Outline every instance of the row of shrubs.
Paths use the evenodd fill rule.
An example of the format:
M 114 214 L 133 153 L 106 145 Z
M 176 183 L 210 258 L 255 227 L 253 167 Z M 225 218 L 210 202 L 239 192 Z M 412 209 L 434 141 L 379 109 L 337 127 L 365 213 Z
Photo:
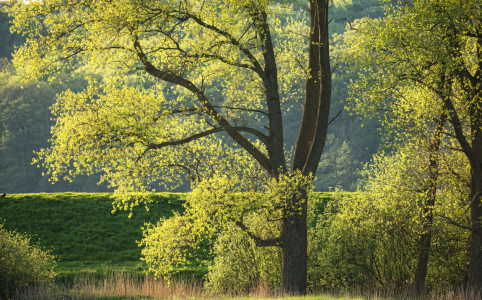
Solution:
M 416 200 L 401 192 L 396 194 L 352 193 L 337 192 L 332 194 L 330 200 L 314 197 L 310 200 L 308 244 L 308 283 L 311 290 L 338 290 L 358 288 L 366 290 L 379 289 L 397 293 L 407 291 L 413 283 L 417 259 L 421 225 L 417 220 L 420 209 Z M 281 249 L 277 247 L 258 248 L 255 244 L 244 232 L 234 226 L 224 234 L 221 234 L 214 245 L 214 260 L 206 277 L 206 287 L 217 293 L 233 291 L 243 292 L 248 291 L 261 283 L 273 290 L 278 289 L 281 278 Z M 462 284 L 467 272 L 466 262 L 468 251 L 469 232 L 437 219 L 432 228 L 433 238 L 426 281 L 428 289 L 434 291 L 453 290 Z M 250 218 L 250 221 L 262 224 L 262 216 Z M 446 202 L 454 206 L 453 199 L 446 198 Z M 260 234 L 264 230 L 262 226 L 256 227 Z M 459 207 L 465 207 L 462 202 Z

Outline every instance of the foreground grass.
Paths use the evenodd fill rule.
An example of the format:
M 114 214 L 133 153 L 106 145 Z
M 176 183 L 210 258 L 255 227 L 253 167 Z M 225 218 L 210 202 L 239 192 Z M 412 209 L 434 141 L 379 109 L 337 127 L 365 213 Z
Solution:
M 310 295 L 308 296 L 296 297 L 291 297 L 287 296 L 283 297 L 262 297 L 262 299 L 267 300 L 277 300 L 281 299 L 292 300 L 344 300 L 348 299 L 353 300 L 363 300 L 359 297 L 340 296 L 328 295 Z M 135 295 L 137 296 L 123 296 L 103 297 L 99 297 L 83 298 L 86 300 L 156 300 L 161 299 L 150 296 Z M 249 297 L 220 297 L 198 298 L 194 299 L 201 300 L 248 300 L 259 299 L 259 296 L 251 296 Z M 176 299 L 174 298 L 168 298 L 171 299 Z
M 174 278 L 169 282 L 150 276 L 141 277 L 118 273 L 114 273 L 100 279 L 93 276 L 76 277 L 72 282 L 66 283 L 59 282 L 34 286 L 29 286 L 16 295 L 12 300 L 83 300 L 87 299 L 96 300 L 100 299 L 109 300 L 150 300 L 173 299 L 226 300 L 245 300 L 260 299 L 273 300 L 277 299 L 300 300 L 390 300 L 416 300 L 409 295 L 410 290 L 399 292 L 392 290 L 362 290 L 358 288 L 349 288 L 343 291 L 310 294 L 302 297 L 287 297 L 269 289 L 262 284 L 255 286 L 249 291 L 239 294 L 213 294 L 209 291 L 204 289 L 202 284 L 198 280 Z M 441 291 L 433 291 L 431 295 L 426 295 L 422 298 L 417 298 L 417 300 L 481 300 L 481 296 L 463 292 Z
M 55 270 L 56 276 L 56 280 L 60 282 L 71 282 L 79 278 L 86 277 L 98 280 L 109 277 L 115 276 L 115 274 L 122 274 L 128 276 L 139 277 L 144 277 L 145 273 L 148 268 L 145 262 L 138 260 L 140 261 L 128 261 L 120 263 L 109 261 L 80 261 L 58 262 Z M 183 278 L 194 278 L 199 281 L 202 281 L 204 276 L 208 270 L 207 266 L 201 265 L 198 261 L 194 261 L 188 267 L 177 267 L 178 275 Z

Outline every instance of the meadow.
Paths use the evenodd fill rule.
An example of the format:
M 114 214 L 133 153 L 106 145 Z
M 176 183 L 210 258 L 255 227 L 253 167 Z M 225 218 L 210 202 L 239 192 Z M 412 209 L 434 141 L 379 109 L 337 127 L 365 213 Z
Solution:
M 149 211 L 143 206 L 134 208 L 130 219 L 128 211 L 117 210 L 113 215 L 112 198 L 110 193 L 40 193 L 38 194 L 10 194 L 5 198 L 0 198 L 0 216 L 6 230 L 15 230 L 32 235 L 32 240 L 39 243 L 44 249 L 51 249 L 53 254 L 57 257 L 56 273 L 59 280 L 69 280 L 75 277 L 86 275 L 94 275 L 102 277 L 111 272 L 126 272 L 139 275 L 145 270 L 145 264 L 140 260 L 141 250 L 135 242 L 142 238 L 141 227 L 147 222 L 155 223 L 162 217 L 168 217 L 172 215 L 173 211 L 182 212 L 182 194 L 170 193 L 164 193 L 156 195 L 155 201 L 149 205 Z M 183 268 L 183 273 L 201 278 L 208 269 L 197 265 L 193 260 L 193 267 Z

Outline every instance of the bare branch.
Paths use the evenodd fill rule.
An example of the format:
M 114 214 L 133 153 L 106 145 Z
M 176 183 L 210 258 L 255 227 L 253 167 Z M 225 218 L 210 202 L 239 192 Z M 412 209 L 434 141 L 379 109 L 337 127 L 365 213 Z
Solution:
M 248 109 L 244 108 L 240 108 L 225 106 L 214 106 L 212 107 L 219 108 L 223 108 L 237 110 L 242 110 L 246 111 L 255 112 L 261 113 L 267 116 L 269 115 L 265 112 L 260 110 Z
M 252 133 L 259 137 L 261 141 L 266 142 L 268 138 L 264 134 L 252 128 L 243 126 L 239 127 L 233 127 L 230 126 L 226 127 L 217 127 L 191 136 L 177 141 L 165 142 L 157 144 L 149 144 L 147 149 L 158 149 L 169 146 L 182 145 L 201 138 L 215 133 L 220 132 L 227 131 L 225 132 L 234 131 L 243 131 Z
M 339 19 L 334 22 L 345 21 L 349 24 L 350 30 L 353 30 L 358 31 L 358 29 L 353 27 L 352 26 L 351 22 L 346 18 L 341 18 L 343 19 Z
M 467 213 L 472 205 L 475 201 L 482 193 L 482 191 L 480 191 L 476 193 L 473 197 L 467 208 L 464 213 L 465 214 Z
M 475 230 L 472 227 L 466 226 L 459 223 L 446 216 L 441 215 L 439 216 L 446 220 L 446 222 L 450 224 L 458 227 L 464 229 L 472 231 Z
M 342 108 L 335 117 L 334 117 L 328 122 L 327 126 L 331 124 L 341 113 L 344 109 L 345 108 Z
M 234 37 L 230 34 L 228 32 L 224 31 L 213 25 L 209 25 L 202 20 L 196 16 L 185 12 L 180 12 L 194 21 L 201 26 L 211 30 L 227 38 L 231 44 L 239 48 L 248 58 L 253 64 L 254 68 L 253 70 L 260 76 L 264 77 L 263 72 L 263 68 L 253 54 Z

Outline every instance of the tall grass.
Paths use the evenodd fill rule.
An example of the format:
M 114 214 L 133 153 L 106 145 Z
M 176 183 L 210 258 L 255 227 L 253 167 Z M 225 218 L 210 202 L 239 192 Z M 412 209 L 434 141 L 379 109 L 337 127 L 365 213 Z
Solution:
M 345 299 L 360 300 L 364 299 L 375 300 L 481 300 L 482 295 L 462 289 L 442 289 L 436 290 L 419 298 L 412 297 L 410 287 L 400 288 L 387 287 L 383 289 L 364 289 L 355 287 L 334 291 L 315 292 L 303 297 L 289 297 L 278 292 L 269 290 L 263 283 L 253 284 L 253 288 L 248 292 L 241 294 L 229 291 L 225 294 L 213 294 L 203 288 L 202 283 L 194 278 L 189 279 L 183 278 L 176 278 L 168 282 L 162 279 L 158 279 L 151 275 L 140 276 L 130 273 L 117 273 L 113 272 L 100 279 L 96 274 L 79 276 L 70 282 L 59 282 L 52 284 L 41 284 L 26 287 L 18 292 L 12 300 L 54 300 L 99 299 L 122 300 L 126 299 L 135 300 L 160 299 L 258 299 L 276 299 L 280 298 L 294 300 L 340 300 Z
M 77 299 L 115 297 L 115 296 L 130 297 L 141 295 L 164 299 L 169 298 L 177 298 L 186 299 L 199 298 L 205 296 L 202 284 L 195 280 L 178 279 L 174 279 L 169 282 L 161 279 L 156 279 L 154 276 L 148 275 L 141 277 L 128 274 L 112 274 L 99 281 L 95 276 L 84 276 L 77 278 L 72 283 L 67 283 L 41 284 L 24 288 L 15 295 L 14 299 L 19 300 L 28 300 L 32 299 L 45 300 Z

